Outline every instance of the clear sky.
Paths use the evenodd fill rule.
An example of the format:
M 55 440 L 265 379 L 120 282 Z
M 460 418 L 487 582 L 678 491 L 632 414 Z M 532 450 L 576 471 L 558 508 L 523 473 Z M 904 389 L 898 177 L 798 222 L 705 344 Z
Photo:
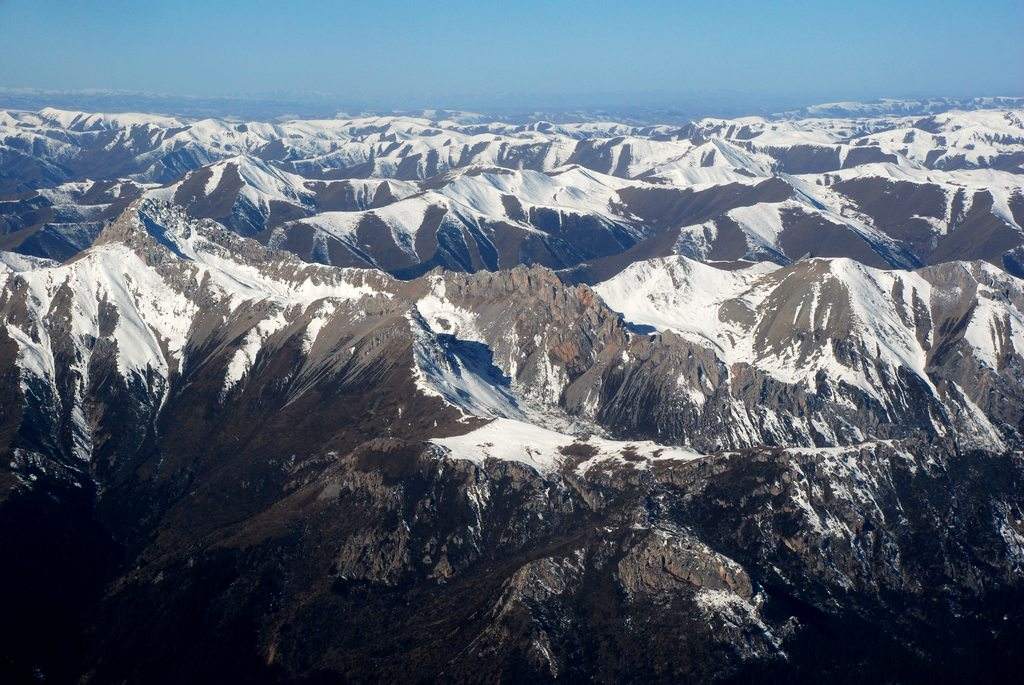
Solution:
M 356 2 L 232 0 L 0 0 L 0 86 L 63 90 L 95 88 L 209 96 L 280 93 L 325 93 L 345 101 L 402 106 L 458 107 L 509 101 L 555 103 L 568 106 L 650 104 L 709 95 L 751 100 L 790 98 L 807 101 L 938 95 L 1021 95 L 1024 89 L 1024 0 L 897 0 L 684 2 L 646 0 L 544 2 L 536 0 L 422 2 L 378 0 Z

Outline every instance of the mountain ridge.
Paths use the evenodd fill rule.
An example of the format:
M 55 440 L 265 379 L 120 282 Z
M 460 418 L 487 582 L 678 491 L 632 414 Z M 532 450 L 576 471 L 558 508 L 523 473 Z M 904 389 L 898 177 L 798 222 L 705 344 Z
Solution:
M 786 263 L 806 255 L 852 257 L 870 265 L 908 268 L 968 256 L 1019 272 L 1024 194 L 1021 178 L 1024 132 L 1020 109 L 992 110 L 858 118 L 703 119 L 683 126 L 632 126 L 608 123 L 510 125 L 496 122 L 467 124 L 403 117 L 263 123 L 92 115 L 59 112 L 5 113 L 0 133 L 0 153 L 10 160 L 0 248 L 62 260 L 81 249 L 136 196 L 172 199 L 198 217 L 214 219 L 237 231 L 291 250 L 307 260 L 379 268 L 410 278 L 439 265 L 458 270 L 496 269 L 529 262 L 574 271 L 571 280 L 603 280 L 634 259 L 679 253 L 709 261 L 764 260 Z M 120 180 L 87 181 L 100 167 Z M 558 190 L 543 198 L 530 194 L 545 183 Z

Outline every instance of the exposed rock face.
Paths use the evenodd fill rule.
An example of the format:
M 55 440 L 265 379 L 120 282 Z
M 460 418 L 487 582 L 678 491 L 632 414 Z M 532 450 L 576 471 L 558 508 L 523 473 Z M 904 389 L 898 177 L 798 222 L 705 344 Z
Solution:
M 645 263 L 598 287 L 569 285 L 541 266 L 472 274 L 436 271 L 406 282 L 378 272 L 309 264 L 170 205 L 147 200 L 135 203 L 84 252 L 64 264 L 5 256 L 0 299 L 0 540 L 11 561 L 0 565 L 5 602 L 0 669 L 12 682 L 33 676 L 90 682 L 495 680 L 643 681 L 862 678 L 902 681 L 1008 675 L 1018 668 L 1024 569 L 1024 463 L 1021 458 L 1022 306 L 1021 282 L 981 262 L 952 263 L 911 272 L 884 272 L 846 260 L 805 260 L 793 265 L 722 271 L 680 258 Z
M 661 431 L 687 435 L 702 434 L 701 424 L 726 415 L 713 434 L 727 447 L 747 444 L 849 444 L 868 434 L 876 438 L 911 437 L 899 424 L 940 437 L 951 424 L 960 440 L 979 446 L 1003 444 L 998 424 L 1015 433 L 1020 425 L 1020 357 L 1007 335 L 1022 306 L 1020 280 L 981 263 L 950 263 L 913 272 L 880 272 L 842 260 L 812 260 L 783 269 L 722 272 L 679 258 L 634 265 L 620 276 L 597 287 L 598 293 L 635 323 L 653 325 L 667 332 L 655 342 L 638 341 L 636 355 L 645 374 L 626 366 L 620 381 L 625 397 L 621 422 L 647 421 Z M 969 426 L 978 405 L 999 414 L 992 433 L 985 425 Z M 643 390 L 660 381 L 655 400 L 645 407 L 634 401 Z M 667 385 L 674 376 L 690 396 Z M 946 417 L 929 429 L 933 415 Z M 699 343 L 700 351 L 691 351 L 690 340 Z M 758 437 L 738 436 L 745 429 Z M 676 428 L 670 421 L 687 421 Z
M 158 542 L 146 546 L 89 617 L 98 627 L 86 661 L 94 680 L 211 678 L 223 675 L 275 682 L 342 675 L 353 680 L 504 678 L 630 680 L 739 680 L 784 675 L 791 680 L 862 677 L 903 679 L 1010 675 L 1020 634 L 1023 465 L 1019 456 L 951 455 L 933 448 L 899 449 L 883 446 L 829 453 L 749 452 L 625 473 L 609 468 L 544 476 L 519 465 L 493 461 L 478 465 L 439 458 L 408 443 L 376 442 L 348 455 L 304 464 L 301 473 L 283 481 L 276 504 L 245 520 L 226 523 L 201 538 L 175 525 L 175 550 Z

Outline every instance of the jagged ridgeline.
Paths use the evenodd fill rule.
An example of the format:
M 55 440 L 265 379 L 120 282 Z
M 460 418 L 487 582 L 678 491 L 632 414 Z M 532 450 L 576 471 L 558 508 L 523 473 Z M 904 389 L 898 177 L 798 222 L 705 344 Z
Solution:
M 486 123 L 390 118 L 268 124 L 56 112 L 0 114 L 3 248 L 0 261 L 0 583 L 0 677 L 57 682 L 761 682 L 1010 680 L 1024 664 L 1024 282 L 1016 274 L 1021 242 L 1021 111 L 1002 100 L 990 110 L 920 114 L 806 112 L 778 119 L 706 120 L 682 127 Z
M 705 119 L 682 126 L 635 126 L 605 123 L 512 125 L 465 116 L 442 120 L 411 117 L 373 117 L 272 123 L 60 111 L 0 112 L 0 249 L 63 260 L 87 246 L 104 226 L 140 195 L 173 201 L 198 218 L 212 218 L 239 233 L 288 250 L 307 260 L 341 266 L 376 267 L 403 277 L 416 277 L 436 266 L 465 271 L 504 269 L 527 263 L 572 270 L 572 279 L 592 283 L 608 278 L 633 261 L 680 254 L 706 262 L 769 261 L 784 265 L 805 256 L 850 257 L 871 266 L 908 268 L 960 259 L 982 259 L 1021 275 L 1024 211 L 1020 168 L 1024 158 L 1024 115 L 1019 98 L 947 102 L 918 105 L 892 102 L 869 107 L 816 108 L 775 118 Z

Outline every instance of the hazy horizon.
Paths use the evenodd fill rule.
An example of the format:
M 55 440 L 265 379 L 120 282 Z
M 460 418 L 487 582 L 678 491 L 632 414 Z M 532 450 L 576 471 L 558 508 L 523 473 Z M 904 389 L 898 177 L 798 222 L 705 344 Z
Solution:
M 1017 38 L 1024 27 L 1024 10 L 1015 2 L 937 2 L 787 3 L 783 8 L 742 1 L 725 7 L 648 1 L 630 4 L 527 1 L 505 6 L 459 2 L 428 10 L 416 3 L 393 0 L 372 4 L 302 2 L 288 3 L 178 0 L 146 6 L 115 0 L 103 4 L 0 0 L 0 21 L 7 28 L 0 66 L 0 96 L 6 102 L 43 97 L 69 102 L 109 97 L 185 101 L 212 109 L 231 100 L 244 105 L 259 101 L 284 114 L 290 106 L 299 114 L 343 110 L 463 109 L 482 112 L 531 110 L 678 110 L 682 116 L 757 114 L 841 100 L 1021 95 L 1024 82 L 1024 48 Z
M 212 117 L 232 119 L 265 120 L 369 115 L 416 114 L 430 111 L 475 114 L 498 120 L 527 121 L 547 118 L 564 121 L 576 119 L 594 120 L 604 117 L 625 122 L 654 123 L 672 123 L 707 117 L 771 116 L 817 105 L 848 102 L 959 100 L 978 98 L 1024 98 L 1018 93 L 1004 93 L 893 95 L 808 100 L 797 98 L 749 99 L 740 94 L 689 94 L 618 103 L 612 97 L 533 101 L 522 99 L 444 103 L 409 103 L 404 107 L 394 103 L 369 101 L 355 102 L 327 94 L 278 93 L 205 96 L 94 89 L 70 90 L 50 90 L 0 85 L 0 109 L 36 111 L 47 107 L 86 112 L 132 112 L 189 117 Z

